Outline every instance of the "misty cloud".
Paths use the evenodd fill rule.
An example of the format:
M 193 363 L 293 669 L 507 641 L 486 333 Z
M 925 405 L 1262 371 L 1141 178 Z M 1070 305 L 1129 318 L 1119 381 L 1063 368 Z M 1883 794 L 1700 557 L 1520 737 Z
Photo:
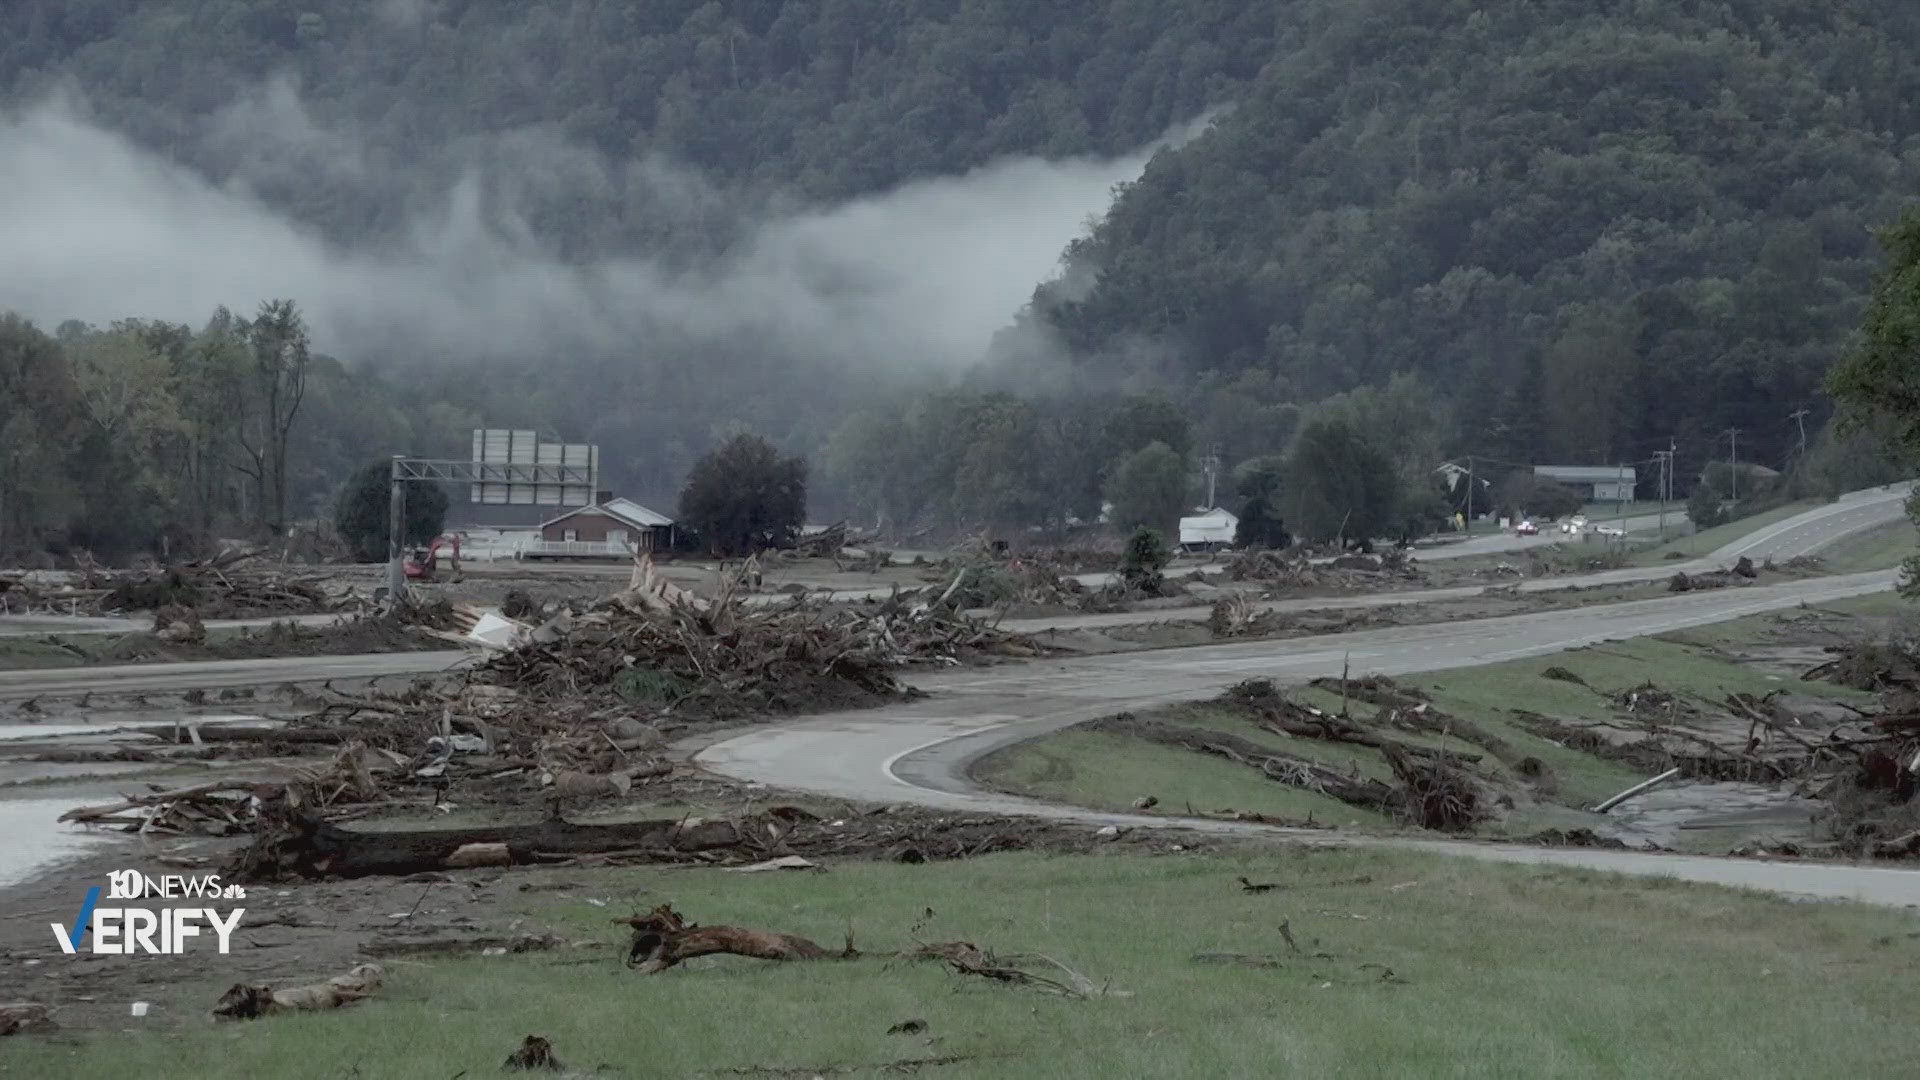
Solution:
M 16 309 L 50 327 L 69 317 L 97 323 L 134 315 L 199 324 L 221 303 L 244 312 L 270 296 L 293 296 L 307 312 L 318 347 L 349 360 L 417 353 L 482 360 L 555 355 L 571 348 L 645 357 L 662 347 L 720 344 L 885 368 L 954 370 L 976 362 L 1040 281 L 1056 273 L 1061 250 L 1110 202 L 1112 185 L 1138 175 L 1153 147 L 1119 159 L 1003 160 L 961 176 L 912 183 L 875 197 L 760 219 L 720 260 L 697 269 L 670 267 L 642 252 L 573 265 L 553 255 L 519 206 L 546 193 L 587 184 L 662 203 L 687 216 L 744 213 L 692 172 L 658 160 L 613 165 L 539 130 L 504 134 L 476 152 L 466 175 L 390 240 L 351 245 L 330 241 L 268 206 L 248 184 L 287 168 L 326 168 L 332 181 L 347 184 L 368 165 L 352 138 L 314 123 L 290 83 L 273 83 L 221 113 L 204 137 L 236 154 L 235 178 L 218 185 L 54 104 L 0 120 L 0 309 Z

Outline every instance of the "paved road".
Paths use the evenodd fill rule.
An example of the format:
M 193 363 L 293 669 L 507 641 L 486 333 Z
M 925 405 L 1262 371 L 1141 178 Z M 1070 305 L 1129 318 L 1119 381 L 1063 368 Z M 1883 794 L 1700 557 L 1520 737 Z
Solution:
M 1664 580 L 1678 571 L 1696 573 L 1726 568 L 1742 556 L 1780 561 L 1811 554 L 1852 534 L 1902 519 L 1908 484 L 1889 489 L 1859 492 L 1763 528 L 1723 546 L 1698 559 L 1591 573 L 1522 580 L 1512 586 L 1523 592 L 1539 592 Z M 1482 594 L 1486 586 L 1474 585 L 1335 597 L 1309 597 L 1254 603 L 1253 609 L 1280 612 L 1348 610 L 1471 598 Z M 1093 629 L 1153 622 L 1204 621 L 1212 610 L 1207 604 L 1151 611 L 1005 620 L 999 626 L 1019 633 L 1042 634 L 1051 630 Z
M 1568 538 L 1557 531 L 1557 525 L 1542 525 L 1542 532 L 1533 536 L 1520 536 L 1505 530 L 1464 540 L 1447 542 L 1430 548 L 1416 545 L 1415 554 L 1423 560 L 1436 561 L 1510 552 L 1565 542 Z M 1661 516 L 1656 514 L 1629 517 L 1623 520 L 1610 517 L 1591 517 L 1590 522 L 1597 526 L 1618 527 L 1630 534 L 1653 532 L 1661 526 Z M 1666 522 L 1677 527 L 1686 523 L 1684 507 L 1676 505 L 1666 516 Z
M 1326 833 L 1271 829 L 1237 823 L 1092 812 L 979 790 L 966 776 L 972 762 L 995 749 L 1119 710 L 1207 697 L 1239 679 L 1262 676 L 1289 684 L 1338 672 L 1349 660 L 1354 670 L 1394 674 L 1429 671 L 1546 654 L 1581 645 L 1701 625 L 1763 611 L 1884 591 L 1897 576 L 1886 571 L 1703 594 L 1698 593 L 1577 610 L 1299 639 L 1103 656 L 939 675 L 913 680 L 934 696 L 895 707 L 831 715 L 754 731 L 708 746 L 695 759 L 703 767 L 733 778 L 850 799 L 914 803 L 958 811 L 1023 814 L 1098 824 L 1184 826 L 1211 832 L 1328 839 Z M 1362 840 L 1493 859 L 1572 865 L 1887 904 L 1920 904 L 1920 873 L 1876 868 L 1794 864 L 1406 839 Z
M 428 673 L 443 670 L 471 655 L 453 651 L 358 656 L 202 662 L 0 672 L 0 700 L 89 692 L 155 692 Z M 1519 588 L 1531 590 L 1658 579 L 1680 568 L 1705 568 L 1726 563 L 1742 554 L 1780 558 L 1804 554 L 1851 533 L 1899 518 L 1905 485 L 1892 490 L 1861 492 L 1779 523 L 1725 547 L 1699 562 L 1524 582 Z M 1356 608 L 1476 596 L 1482 587 L 1473 587 L 1282 601 L 1263 605 L 1280 610 Z M 1205 617 L 1207 608 L 1185 608 L 1152 612 L 1007 621 L 1001 625 L 1024 632 Z M 1738 596 L 1760 595 L 1762 590 L 1745 588 Z M 1545 618 L 1565 618 L 1556 612 Z
M 43 670 L 0 671 L 0 701 L 59 695 L 158 693 L 331 680 L 349 680 L 439 672 L 472 660 L 474 653 L 460 650 L 342 656 L 96 666 Z
M 38 636 L 62 634 L 121 634 L 150 631 L 154 625 L 151 617 L 144 618 L 0 614 L 0 637 Z M 310 627 L 324 626 L 352 618 L 340 612 L 272 617 L 206 620 L 204 624 L 208 630 L 264 628 L 275 624 L 290 623 Z

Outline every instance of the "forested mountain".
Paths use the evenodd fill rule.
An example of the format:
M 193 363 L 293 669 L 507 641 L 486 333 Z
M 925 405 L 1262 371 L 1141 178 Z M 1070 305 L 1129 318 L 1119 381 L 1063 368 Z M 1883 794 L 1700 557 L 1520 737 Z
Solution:
M 1272 7 L 1224 0 L 1057 0 L 647 0 L 11 0 L 0 48 L 0 83 L 15 101 L 77 85 L 108 123 L 216 178 L 245 177 L 277 205 L 339 239 L 393 232 L 469 168 L 509 157 L 545 166 L 506 193 L 534 230 L 572 258 L 629 251 L 634 243 L 681 245 L 730 239 L 729 202 L 705 219 L 654 197 L 636 178 L 609 177 L 578 158 L 581 150 L 623 163 L 657 157 L 702 171 L 760 199 L 835 201 L 883 190 L 912 179 L 958 174 L 1004 155 L 1119 155 L 1226 100 L 1271 57 L 1279 21 Z M 246 90 L 277 78 L 298 86 L 298 108 L 285 99 L 245 100 Z
M 1786 461 L 1799 436 L 1787 413 L 1806 406 L 1822 412 L 1819 382 L 1855 324 L 1878 255 L 1871 234 L 1920 190 L 1920 7 L 1897 0 L 1743 0 L 1733 3 L 1565 0 L 1331 0 L 1296 4 L 1285 41 L 1233 112 L 1207 137 L 1158 157 L 1092 234 L 1075 245 L 1065 281 L 1039 290 L 1032 315 L 1090 363 L 1113 363 L 1128 342 L 1153 341 L 1190 377 L 1218 382 L 1244 376 L 1278 401 L 1308 401 L 1412 371 L 1459 407 L 1463 429 L 1453 451 L 1587 463 L 1641 462 L 1676 437 L 1696 464 L 1725 427 L 1743 427 L 1749 451 L 1773 466 Z
M 1405 497 L 1388 519 L 1434 518 L 1432 465 L 1471 453 L 1494 463 L 1641 463 L 1677 440 L 1683 491 L 1738 427 L 1742 458 L 1793 464 L 1804 407 L 1817 437 L 1828 411 L 1818 384 L 1856 323 L 1878 255 L 1870 233 L 1910 202 L 1920 176 L 1920 10 L 1901 0 L 1176 0 L 657 0 L 12 0 L 0 49 L 0 308 L 33 314 L 51 345 L 12 325 L 22 353 L 92 363 L 144 340 L 143 373 L 191 371 L 175 342 L 227 340 L 208 312 L 289 298 L 314 332 L 313 394 L 289 437 L 292 512 L 311 512 L 364 458 L 394 451 L 458 454 L 473 424 L 532 426 L 601 445 L 614 487 L 668 504 L 695 457 L 743 427 L 816 459 L 822 507 L 950 526 L 1054 524 L 1097 511 L 1117 461 L 1164 443 L 1193 471 L 1214 450 L 1222 477 L 1246 462 L 1263 498 L 1285 508 L 1278 461 L 1305 426 L 1352 461 L 1391 462 Z M 1152 140 L 1208 114 L 1212 127 L 1142 163 Z M 142 497 L 154 522 L 171 496 L 155 480 Z M 78 311 L 96 324 L 52 333 Z

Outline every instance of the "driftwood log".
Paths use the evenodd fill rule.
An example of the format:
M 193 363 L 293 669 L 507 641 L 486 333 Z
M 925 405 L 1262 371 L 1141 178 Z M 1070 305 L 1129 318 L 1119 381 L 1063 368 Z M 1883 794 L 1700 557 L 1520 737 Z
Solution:
M 380 964 L 364 963 L 323 983 L 280 989 L 262 984 L 236 983 L 223 994 L 213 1010 L 213 1016 L 223 1020 L 252 1019 L 287 1011 L 311 1011 L 338 1008 L 355 1002 L 373 993 L 382 983 L 386 971 Z
M 10 1035 L 14 1033 L 51 1030 L 58 1026 L 51 1020 L 49 1007 L 43 1003 L 16 1002 L 0 1004 L 0 1036 Z
M 648 913 L 614 921 L 633 930 L 626 963 L 647 975 L 662 972 L 685 960 L 704 955 L 727 954 L 774 961 L 816 960 L 857 957 L 850 935 L 843 951 L 832 953 L 811 940 L 794 935 L 728 926 L 701 926 L 687 922 L 670 904 L 661 904 Z
M 296 816 L 262 830 L 227 870 L 242 880 L 274 880 L 289 877 L 359 877 L 373 875 L 402 875 L 457 867 L 476 850 L 493 851 L 492 862 L 499 863 L 498 846 L 504 846 L 508 863 L 534 863 L 542 855 L 646 851 L 678 855 L 769 843 L 785 827 L 778 822 L 717 820 L 694 823 L 678 818 L 611 824 L 578 824 L 555 818 L 537 823 L 433 830 L 360 831 L 347 829 L 307 816 Z M 474 845 L 495 846 L 475 850 Z
M 74 808 L 62 814 L 58 820 L 63 823 L 90 823 L 111 819 L 128 811 L 180 801 L 197 799 L 215 795 L 250 793 L 263 786 L 251 781 L 222 780 L 209 782 L 184 788 L 158 791 L 143 795 L 128 795 L 120 802 L 106 805 Z

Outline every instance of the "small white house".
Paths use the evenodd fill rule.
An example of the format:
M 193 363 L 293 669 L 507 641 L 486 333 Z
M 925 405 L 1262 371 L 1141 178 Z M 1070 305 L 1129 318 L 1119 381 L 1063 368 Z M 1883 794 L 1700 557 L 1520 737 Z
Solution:
M 1179 535 L 1180 545 L 1185 548 L 1223 547 L 1233 545 L 1239 519 L 1232 512 L 1216 507 L 1198 511 L 1194 515 L 1181 518 L 1179 524 Z

